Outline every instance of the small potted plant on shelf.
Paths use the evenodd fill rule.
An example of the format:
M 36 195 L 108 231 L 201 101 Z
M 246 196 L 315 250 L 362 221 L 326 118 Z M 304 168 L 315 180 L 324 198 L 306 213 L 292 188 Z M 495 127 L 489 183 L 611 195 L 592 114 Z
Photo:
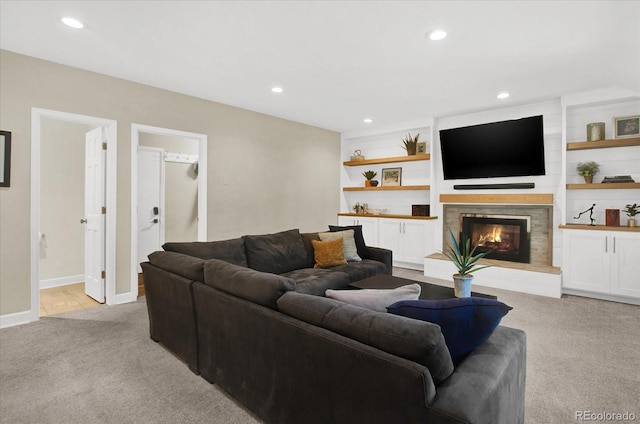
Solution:
M 362 173 L 362 174 L 366 179 L 365 183 L 365 187 L 375 187 L 379 184 L 377 180 L 373 180 L 377 174 L 374 170 L 369 170 Z
M 637 206 L 639 205 L 635 203 L 633 204 L 627 204 L 623 210 L 628 217 L 629 217 L 628 222 L 628 226 L 631 227 L 636 227 L 636 224 L 637 225 L 635 216 L 639 214 L 640 214 L 640 206 Z
M 468 236 L 463 233 L 461 239 L 461 244 L 458 243 L 452 231 L 449 229 L 451 244 L 448 251 L 443 253 L 451 260 L 459 272 L 453 275 L 454 283 L 454 293 L 456 297 L 470 297 L 471 289 L 471 284 L 474 277 L 471 273 L 489 267 L 489 265 L 483 266 L 476 265 L 478 261 L 490 252 L 484 252 L 476 254 L 477 244 L 473 244 Z
M 406 150 L 408 155 L 416 155 L 416 150 L 419 137 L 419 133 L 414 137 L 412 137 L 410 133 L 403 139 L 403 144 L 404 144 L 403 148 Z
M 578 163 L 576 169 L 579 175 L 583 175 L 585 182 L 589 184 L 593 182 L 593 176 L 599 172 L 599 164 L 590 160 L 589 162 L 582 162 Z

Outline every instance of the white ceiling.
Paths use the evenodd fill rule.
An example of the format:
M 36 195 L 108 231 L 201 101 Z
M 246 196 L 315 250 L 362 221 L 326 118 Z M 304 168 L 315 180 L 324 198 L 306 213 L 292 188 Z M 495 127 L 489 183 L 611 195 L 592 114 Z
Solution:
M 555 98 L 563 94 L 610 87 L 640 91 L 640 1 L 202 1 L 0 1 L 0 45 L 3 49 L 341 132 L 343 132 Z M 64 26 L 59 20 L 68 14 L 86 23 L 83 31 Z M 435 28 L 443 28 L 450 34 L 444 41 L 432 42 L 424 34 Z M 277 95 L 269 91 L 273 85 L 281 85 L 285 91 Z M 496 100 L 499 91 L 510 91 L 508 100 Z M 365 116 L 374 119 L 372 124 L 362 123 Z

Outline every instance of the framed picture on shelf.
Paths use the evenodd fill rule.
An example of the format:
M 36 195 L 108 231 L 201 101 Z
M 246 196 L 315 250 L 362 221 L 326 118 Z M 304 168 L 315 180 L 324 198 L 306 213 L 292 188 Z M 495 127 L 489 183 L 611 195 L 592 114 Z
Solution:
M 396 168 L 382 168 L 382 186 L 401 186 L 402 167 L 398 167 Z
M 620 226 L 620 210 L 618 209 L 606 209 L 605 213 L 606 215 L 606 226 Z
M 419 155 L 423 155 L 427 154 L 427 143 L 425 142 L 418 142 L 416 146 L 416 154 Z
M 613 118 L 614 136 L 615 139 L 621 138 L 640 137 L 640 115 L 633 115 L 635 116 L 615 117 Z

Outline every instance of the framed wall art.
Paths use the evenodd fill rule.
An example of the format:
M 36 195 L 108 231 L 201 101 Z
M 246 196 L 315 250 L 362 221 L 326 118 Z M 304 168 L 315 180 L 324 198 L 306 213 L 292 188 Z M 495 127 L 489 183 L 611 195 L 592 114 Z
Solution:
M 614 134 L 615 139 L 621 138 L 640 137 L 640 115 L 633 115 L 635 116 L 615 117 L 613 118 Z
M 416 153 L 419 155 L 423 155 L 427 154 L 427 143 L 425 142 L 418 142 L 416 146 Z
M 382 168 L 382 186 L 401 186 L 402 167 L 398 167 L 396 168 Z
M 11 132 L 7 131 L 0 131 L 0 187 L 10 187 L 10 179 L 11 157 Z
M 620 226 L 620 210 L 618 209 L 606 209 L 605 213 L 606 217 L 606 226 Z

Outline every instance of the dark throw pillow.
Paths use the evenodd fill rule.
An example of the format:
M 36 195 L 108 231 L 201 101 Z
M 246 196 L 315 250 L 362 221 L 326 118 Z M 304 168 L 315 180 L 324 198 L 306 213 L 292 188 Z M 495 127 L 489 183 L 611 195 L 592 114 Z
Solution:
M 443 334 L 454 364 L 458 364 L 470 353 L 474 350 L 488 338 L 499 324 L 501 319 L 513 308 L 503 303 L 492 299 L 469 297 L 440 300 L 409 300 L 397 302 L 387 308 L 390 313 L 433 323 L 440 325 Z
M 361 225 L 347 226 L 337 226 L 329 225 L 330 232 L 335 232 L 347 230 L 351 229 L 354 230 L 354 235 L 358 256 L 363 259 L 367 259 L 369 257 L 367 248 L 364 239 Z
M 247 235 L 243 236 L 248 266 L 254 270 L 276 274 L 281 274 L 295 270 L 305 268 L 307 264 L 307 252 L 304 245 L 302 237 L 298 229 L 293 229 L 273 234 L 255 235 Z

